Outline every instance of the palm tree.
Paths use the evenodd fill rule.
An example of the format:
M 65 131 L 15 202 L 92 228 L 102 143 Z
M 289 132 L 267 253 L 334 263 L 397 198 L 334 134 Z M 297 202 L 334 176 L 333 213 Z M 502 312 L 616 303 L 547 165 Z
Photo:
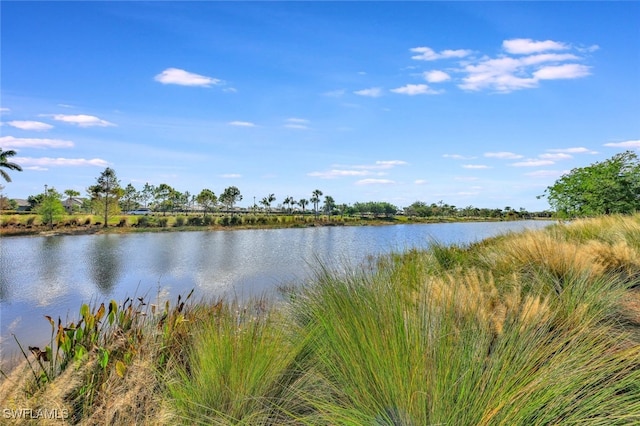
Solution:
M 303 198 L 298 201 L 298 204 L 301 206 L 303 215 L 304 215 L 306 206 L 309 202 L 308 200 Z
M 276 200 L 276 198 L 274 194 L 269 194 L 268 197 L 264 197 L 260 202 L 261 204 L 265 206 L 266 210 L 269 215 L 270 211 L 271 203 Z
M 320 196 L 324 195 L 323 194 L 319 189 L 317 189 L 312 192 L 312 198 L 309 200 L 313 203 L 314 207 L 314 211 L 316 218 L 318 215 L 318 205 L 320 201 Z
M 15 155 L 17 153 L 13 150 L 8 150 L 4 151 L 0 147 L 0 167 L 9 169 L 10 170 L 22 171 L 22 168 L 18 164 L 7 161 L 7 158 Z M 0 174 L 6 182 L 11 182 L 10 176 L 4 170 L 0 169 Z

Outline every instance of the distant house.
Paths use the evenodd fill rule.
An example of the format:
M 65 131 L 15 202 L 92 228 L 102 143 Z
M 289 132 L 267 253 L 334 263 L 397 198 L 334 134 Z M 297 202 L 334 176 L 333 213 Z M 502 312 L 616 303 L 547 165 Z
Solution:
M 72 212 L 80 210 L 85 200 L 84 198 L 71 197 L 69 198 L 70 197 L 66 198 L 62 201 L 63 205 L 67 212 L 72 213 Z
M 25 199 L 14 199 L 17 205 L 17 207 L 16 211 L 21 212 L 30 211 L 31 207 L 30 203 Z

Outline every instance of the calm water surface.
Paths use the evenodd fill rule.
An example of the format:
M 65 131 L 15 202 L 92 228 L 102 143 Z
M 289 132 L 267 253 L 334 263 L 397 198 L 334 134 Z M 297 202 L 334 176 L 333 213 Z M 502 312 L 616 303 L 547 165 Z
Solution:
M 433 242 L 466 244 L 505 232 L 539 228 L 549 225 L 548 221 L 503 222 L 400 225 L 371 227 L 329 227 L 259 230 L 248 230 L 101 235 L 3 238 L 0 242 L 0 348 L 3 361 L 12 357 L 16 350 L 11 334 L 15 333 L 23 345 L 41 345 L 49 339 L 50 328 L 43 315 L 73 319 L 77 318 L 81 303 L 115 300 L 121 303 L 126 297 L 143 296 L 148 300 L 173 299 L 194 289 L 196 298 L 213 298 L 219 296 L 247 296 L 267 293 L 282 284 L 298 284 L 308 279 L 318 259 L 330 266 L 357 265 L 368 256 L 411 248 L 426 248 Z

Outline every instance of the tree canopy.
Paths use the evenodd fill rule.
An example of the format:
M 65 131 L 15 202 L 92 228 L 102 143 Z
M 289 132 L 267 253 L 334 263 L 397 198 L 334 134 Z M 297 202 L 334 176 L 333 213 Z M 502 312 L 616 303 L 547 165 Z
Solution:
M 640 210 L 640 161 L 635 153 L 631 151 L 626 151 L 602 162 L 598 162 L 586 167 L 576 168 L 564 175 L 551 186 L 547 187 L 542 197 L 546 197 L 550 205 L 560 216 L 567 217 L 590 216 L 606 214 L 628 214 Z

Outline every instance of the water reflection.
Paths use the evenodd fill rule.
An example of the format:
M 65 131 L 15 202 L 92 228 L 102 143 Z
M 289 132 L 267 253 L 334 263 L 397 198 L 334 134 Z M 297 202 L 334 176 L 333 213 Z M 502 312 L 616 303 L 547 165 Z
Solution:
M 119 244 L 120 242 L 117 235 L 99 235 L 96 239 L 88 252 L 91 276 L 94 283 L 104 296 L 108 296 L 117 284 L 121 269 L 121 257 Z
M 81 303 L 112 299 L 120 300 L 138 295 L 156 299 L 157 294 L 166 294 L 172 298 L 196 288 L 196 298 L 213 298 L 226 295 L 243 297 L 265 293 L 282 284 L 295 285 L 308 279 L 319 259 L 329 267 L 356 265 L 381 253 L 410 248 L 426 248 L 434 239 L 444 243 L 467 243 L 504 232 L 547 226 L 548 222 L 521 222 L 417 225 L 403 225 L 379 227 L 332 227 L 262 230 L 243 230 L 204 232 L 7 238 L 0 242 L 0 350 L 10 341 L 9 324 L 18 336 L 35 339 L 29 343 L 38 345 L 40 337 L 46 339 L 50 330 L 43 326 L 43 315 L 75 317 Z

